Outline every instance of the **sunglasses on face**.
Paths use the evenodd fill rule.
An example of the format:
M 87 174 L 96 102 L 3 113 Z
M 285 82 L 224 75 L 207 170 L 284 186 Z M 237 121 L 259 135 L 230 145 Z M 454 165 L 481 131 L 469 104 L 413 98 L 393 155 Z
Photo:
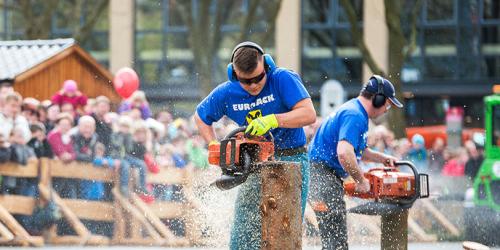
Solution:
M 385 110 L 387 111 L 391 109 L 392 106 L 389 102 L 389 105 L 386 105 L 386 109 Z
M 241 78 L 238 77 L 239 82 L 248 85 L 250 85 L 254 83 L 258 83 L 263 79 L 266 74 L 265 69 L 262 73 L 255 77 L 249 79 Z

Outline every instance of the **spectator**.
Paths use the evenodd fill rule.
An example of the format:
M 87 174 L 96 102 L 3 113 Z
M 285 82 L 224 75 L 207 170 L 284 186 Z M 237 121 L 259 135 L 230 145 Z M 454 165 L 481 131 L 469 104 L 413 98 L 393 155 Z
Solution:
M 69 131 L 71 130 L 73 123 L 73 118 L 70 114 L 66 113 L 60 113 L 56 122 L 56 127 L 48 134 L 47 138 L 54 154 L 56 156 L 65 163 L 73 161 L 76 157 L 75 150 L 74 152 L 73 143 Z
M 145 122 L 136 122 L 133 129 L 132 138 L 132 151 L 126 156 L 126 160 L 130 163 L 131 168 L 135 168 L 139 170 L 139 183 L 137 187 L 136 186 L 136 191 L 144 201 L 150 203 L 154 201 L 154 198 L 149 192 L 146 188 L 146 165 L 144 161 L 144 156 L 146 155 L 147 151 L 146 147 L 148 135 L 147 136 L 148 130 Z
M 34 151 L 37 158 L 45 157 L 49 158 L 53 158 L 54 155 L 47 139 L 46 138 L 46 132 L 43 123 L 38 122 L 30 125 L 31 135 L 32 133 L 32 139 L 28 142 L 28 146 L 32 148 Z
M 419 134 L 414 134 L 411 139 L 412 143 L 412 147 L 410 149 L 408 153 L 408 158 L 417 168 L 419 172 L 423 173 L 428 172 L 427 159 L 427 152 L 425 146 L 425 140 L 423 136 Z
M 463 148 L 457 148 L 459 149 L 451 150 L 450 153 L 450 160 L 447 161 L 443 167 L 442 171 L 442 175 L 447 176 L 457 177 L 464 176 L 465 164 L 467 162 L 468 158 L 466 150 Z
M 78 132 L 72 138 L 73 143 L 73 147 L 75 151 L 77 161 L 85 162 L 89 163 L 93 161 L 94 153 L 94 149 L 97 142 L 97 135 L 95 132 L 95 120 L 90 116 L 82 116 L 78 122 Z
M 95 112 L 91 115 L 94 119 L 96 123 L 96 128 L 95 132 L 97 133 L 98 137 L 98 142 L 102 143 L 106 148 L 106 155 L 109 155 L 111 144 L 111 136 L 112 132 L 111 120 L 108 120 L 106 115 L 110 112 L 110 101 L 107 97 L 103 96 L 98 96 L 96 100 Z
M 206 145 L 202 137 L 197 133 L 193 134 L 192 138 L 187 140 L 186 145 L 186 150 L 188 158 L 189 161 L 193 163 L 194 166 L 200 169 L 205 169 L 209 167 L 208 160 L 208 152 L 206 148 L 205 149 Z
M 28 119 L 29 124 L 34 123 L 39 121 L 38 108 L 40 106 L 40 102 L 34 98 L 28 97 L 23 100 L 22 106 L 21 108 L 23 116 Z
M 0 133 L 0 163 L 4 163 L 9 161 L 11 156 L 10 144 L 8 140 L 6 140 L 6 139 L 2 133 Z
M 0 113 L 0 133 L 3 133 L 4 138 L 9 138 L 14 125 L 22 130 L 25 141 L 31 140 L 31 135 L 29 129 L 29 125 L 27 119 L 21 115 L 21 108 L 22 98 L 20 94 L 16 92 L 11 92 L 5 96 L 3 108 Z
M 470 181 L 473 181 L 483 161 L 483 156 L 480 150 L 477 149 L 477 146 L 473 141 L 469 140 L 464 143 L 464 146 L 466 150 L 468 155 L 468 159 L 466 163 L 465 162 L 465 167 L 464 171 L 466 178 L 467 176 Z
M 142 91 L 135 91 L 128 100 L 125 100 L 120 106 L 118 110 L 118 113 L 123 113 L 121 112 L 129 111 L 135 108 L 139 110 L 141 114 L 142 119 L 146 119 L 151 117 L 151 111 L 144 92 Z
M 432 174 L 439 174 L 444 166 L 445 162 L 444 154 L 445 144 L 443 139 L 439 137 L 437 137 L 434 141 L 431 150 L 429 150 L 428 164 L 429 168 L 429 173 Z
M 119 173 L 120 179 L 120 183 L 119 188 L 121 193 L 126 197 L 128 197 L 128 191 L 129 169 L 130 167 L 126 161 L 115 159 L 109 156 L 105 156 L 106 149 L 104 145 L 98 142 L 95 147 L 95 153 L 93 161 L 94 166 L 101 167 L 108 167 L 114 170 Z M 102 182 L 92 181 L 95 185 L 91 188 L 83 191 L 84 195 L 87 199 L 94 200 L 101 200 L 104 196 L 104 185 Z
M 87 104 L 83 107 L 84 114 L 89 115 L 93 114 L 95 112 L 96 104 L 96 99 L 92 98 L 90 98 L 87 100 Z
M 47 132 L 50 132 L 55 126 L 57 120 L 60 113 L 60 108 L 58 105 L 52 104 L 47 107 L 47 119 L 44 123 L 45 127 Z
M 30 148 L 26 145 L 26 141 L 24 137 L 24 132 L 22 127 L 14 127 L 11 132 L 10 141 L 11 156 L 10 161 L 12 161 L 22 165 L 27 165 L 29 160 L 36 160 L 35 152 Z M 10 176 L 4 176 L 2 180 L 2 193 L 19 194 L 19 192 L 15 190 L 17 186 L 21 187 L 23 185 L 17 185 L 17 178 Z
M 36 160 L 36 156 L 34 152 L 31 148 L 27 146 L 26 142 L 24 135 L 25 133 L 23 127 L 14 127 L 11 133 L 11 140 L 10 138 L 12 156 L 11 154 L 11 160 L 18 163 L 22 165 L 27 165 L 29 160 Z
M 56 104 L 62 107 L 62 104 L 69 103 L 73 106 L 73 110 L 77 111 L 81 111 L 80 114 L 83 114 L 83 108 L 87 103 L 87 97 L 81 92 L 78 89 L 76 81 L 71 80 L 64 81 L 62 89 L 57 92 L 51 99 L 52 103 Z
M 68 103 L 63 103 L 65 104 L 60 105 L 60 112 L 62 113 L 66 113 L 71 114 L 74 118 L 74 123 L 76 123 L 78 121 L 79 115 L 75 110 L 72 104 Z

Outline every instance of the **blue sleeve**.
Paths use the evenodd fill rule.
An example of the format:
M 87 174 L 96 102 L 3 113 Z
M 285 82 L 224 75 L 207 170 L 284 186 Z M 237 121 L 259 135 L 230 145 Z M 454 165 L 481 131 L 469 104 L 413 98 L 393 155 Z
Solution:
M 355 149 L 363 149 L 363 147 L 359 147 L 362 142 L 363 130 L 362 132 L 363 120 L 358 117 L 354 115 L 348 115 L 343 117 L 341 124 L 340 122 L 339 131 L 339 136 L 338 141 L 344 140 L 351 144 Z
M 211 126 L 213 122 L 217 122 L 219 120 L 225 115 L 224 100 L 224 94 L 225 96 L 224 90 L 220 85 L 210 93 L 197 107 L 196 111 L 199 116 L 204 123 Z
M 286 107 L 291 110 L 298 102 L 302 100 L 310 97 L 310 96 L 302 82 L 299 75 L 292 71 L 288 70 L 284 70 L 279 73 L 279 82 L 278 86 L 279 86 L 280 95 Z

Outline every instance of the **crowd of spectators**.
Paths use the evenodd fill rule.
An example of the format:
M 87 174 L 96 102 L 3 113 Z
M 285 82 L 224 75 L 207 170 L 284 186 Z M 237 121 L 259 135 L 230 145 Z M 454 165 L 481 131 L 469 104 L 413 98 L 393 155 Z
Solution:
M 153 115 L 143 91 L 136 91 L 131 97 L 120 104 L 116 112 L 112 112 L 112 104 L 106 96 L 88 98 L 78 90 L 78 83 L 72 80 L 66 80 L 59 91 L 49 100 L 38 100 L 28 97 L 24 98 L 9 84 L 0 84 L 0 162 L 16 162 L 22 167 L 41 157 L 57 159 L 65 163 L 78 162 L 92 164 L 96 167 L 110 168 L 120 176 L 118 190 L 127 198 L 133 191 L 148 204 L 158 200 L 166 201 L 183 199 L 180 186 L 173 185 L 152 185 L 147 182 L 146 175 L 158 173 L 162 168 L 173 168 L 204 169 L 208 167 L 206 147 L 201 137 L 197 135 L 192 119 L 176 118 L 167 110 L 162 110 Z M 52 184 L 57 193 L 64 198 L 95 200 L 111 200 L 111 186 L 97 181 L 60 178 L 53 178 Z M 37 179 L 4 176 L 1 180 L 0 192 L 4 194 L 16 194 L 38 197 Z M 129 181 L 135 169 L 138 174 L 137 180 L 129 189 Z

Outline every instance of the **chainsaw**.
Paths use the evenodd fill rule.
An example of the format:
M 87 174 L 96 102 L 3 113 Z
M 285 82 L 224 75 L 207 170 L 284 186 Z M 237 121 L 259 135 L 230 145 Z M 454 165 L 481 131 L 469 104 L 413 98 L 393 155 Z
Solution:
M 266 136 L 246 137 L 244 133 L 246 127 L 241 127 L 232 131 L 222 140 L 218 143 L 211 144 L 208 148 L 208 158 L 209 164 L 220 166 L 223 175 L 212 184 L 222 190 L 229 190 L 245 182 L 250 174 L 256 171 L 256 163 L 274 160 L 274 138 L 270 132 Z
M 344 184 L 345 193 L 349 196 L 356 197 L 363 199 L 370 199 L 374 201 L 349 209 L 350 212 L 365 214 L 378 214 L 387 213 L 399 208 L 409 208 L 417 199 L 429 197 L 429 191 L 428 174 L 419 173 L 413 164 L 408 161 L 395 161 L 396 168 L 382 167 L 373 168 L 363 174 L 370 184 L 370 190 L 366 193 L 359 193 L 355 191 L 355 182 L 348 182 Z M 401 172 L 398 168 L 402 166 L 405 166 L 411 169 L 411 173 Z

